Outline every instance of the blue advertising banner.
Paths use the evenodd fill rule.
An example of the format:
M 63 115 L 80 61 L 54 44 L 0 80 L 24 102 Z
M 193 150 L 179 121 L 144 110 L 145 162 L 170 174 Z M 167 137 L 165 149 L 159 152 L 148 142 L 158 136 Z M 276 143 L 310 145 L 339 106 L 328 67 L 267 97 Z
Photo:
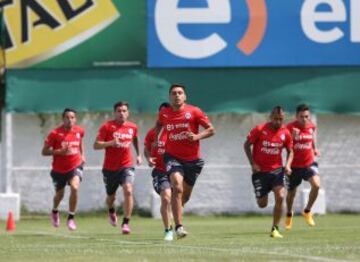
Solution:
M 360 0 L 220 0 L 148 0 L 148 67 L 227 67 L 260 66 L 359 65 L 360 65 Z

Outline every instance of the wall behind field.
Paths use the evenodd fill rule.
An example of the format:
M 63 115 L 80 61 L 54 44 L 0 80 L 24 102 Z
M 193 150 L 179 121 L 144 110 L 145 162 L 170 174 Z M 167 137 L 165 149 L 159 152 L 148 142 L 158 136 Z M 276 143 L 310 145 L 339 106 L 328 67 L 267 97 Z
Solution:
M 236 214 L 248 212 L 256 212 L 271 213 L 273 206 L 273 200 L 271 196 L 269 207 L 263 210 L 257 208 L 250 177 L 250 170 L 242 146 L 248 131 L 254 125 L 266 120 L 266 114 L 218 114 L 209 116 L 216 127 L 217 133 L 215 137 L 202 141 L 202 156 L 206 161 L 206 165 L 196 185 L 190 202 L 186 205 L 185 212 L 200 214 L 227 213 Z M 333 212 L 347 211 L 360 212 L 360 192 L 357 187 L 360 183 L 360 176 L 358 156 L 360 152 L 360 140 L 357 136 L 360 132 L 360 117 L 339 115 L 318 115 L 317 122 L 319 127 L 318 144 L 323 156 L 319 160 L 323 188 L 325 189 L 327 210 Z M 13 190 L 20 193 L 22 206 L 30 211 L 47 212 L 51 209 L 53 195 L 54 191 L 49 174 L 51 162 L 51 158 L 41 156 L 41 150 L 44 139 L 49 131 L 61 122 L 60 114 L 13 114 L 14 125 L 13 142 L 14 149 L 13 164 Z M 78 123 L 86 128 L 85 145 L 87 161 L 83 180 L 80 191 L 79 211 L 88 211 L 105 208 L 105 191 L 102 179 L 101 168 L 104 151 L 94 151 L 92 147 L 99 125 L 107 119 L 111 118 L 111 113 L 86 113 L 78 115 Z M 150 170 L 145 163 L 136 169 L 135 194 L 136 206 L 150 211 L 152 190 Z M 138 124 L 142 142 L 147 130 L 154 125 L 155 115 L 149 114 L 132 115 L 130 119 Z M 65 199 L 61 205 L 61 210 L 67 210 L 68 190 Z M 297 211 L 301 210 L 300 193 L 296 200 L 295 206 Z M 122 200 L 122 193 L 120 188 L 117 199 L 118 205 Z M 309 187 L 307 183 L 303 183 L 300 189 Z

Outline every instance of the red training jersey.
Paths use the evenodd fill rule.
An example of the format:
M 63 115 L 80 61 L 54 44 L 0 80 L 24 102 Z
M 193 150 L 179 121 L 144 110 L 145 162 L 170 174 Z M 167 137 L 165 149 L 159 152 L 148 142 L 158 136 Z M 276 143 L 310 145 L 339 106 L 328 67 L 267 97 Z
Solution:
M 83 128 L 79 126 L 75 125 L 69 130 L 65 129 L 63 125 L 56 128 L 51 131 L 45 140 L 45 144 L 50 147 L 54 150 L 57 150 L 67 146 L 69 147 L 70 151 L 67 155 L 53 155 L 52 170 L 58 173 L 66 173 L 74 169 L 82 164 L 82 154 L 81 150 L 82 140 L 85 134 L 85 132 Z
M 126 167 L 133 167 L 132 158 L 132 154 L 131 147 L 134 138 L 138 137 L 138 132 L 137 125 L 131 122 L 127 121 L 122 124 L 120 124 L 114 120 L 111 120 L 104 123 L 99 129 L 97 136 L 97 141 L 107 142 L 117 138 L 120 144 L 117 147 L 113 146 L 105 148 L 105 156 L 103 166 L 104 169 L 112 171 L 116 171 Z
M 195 160 L 200 158 L 200 141 L 192 141 L 188 140 L 187 136 L 187 132 L 191 131 L 192 133 L 197 134 L 199 133 L 199 126 L 206 128 L 210 127 L 210 123 L 208 117 L 197 107 L 190 105 L 185 104 L 183 108 L 175 112 L 171 107 L 161 109 L 159 113 L 158 120 L 165 130 L 167 134 L 167 138 L 165 148 L 166 153 L 167 153 L 182 160 L 189 161 Z
M 292 121 L 287 126 L 293 138 L 294 144 L 294 158 L 292 163 L 292 167 L 301 168 L 307 167 L 311 165 L 314 161 L 314 138 L 316 127 L 312 122 L 308 123 L 305 127 L 301 127 L 297 121 Z
M 165 152 L 165 147 L 167 136 L 166 132 L 162 128 L 158 142 L 157 146 L 153 147 L 152 145 L 155 140 L 156 135 L 155 128 L 151 128 L 146 135 L 144 143 L 145 148 L 150 152 L 151 157 L 153 157 L 156 159 L 156 163 L 155 168 L 163 172 L 167 172 L 166 171 L 165 165 L 163 159 L 163 155 Z
M 252 154 L 253 160 L 260 168 L 260 172 L 269 172 L 274 170 L 283 166 L 282 159 L 282 149 L 285 148 L 291 149 L 293 147 L 293 143 L 291 135 L 288 129 L 284 126 L 283 126 L 277 130 L 272 129 L 270 121 L 267 123 L 261 124 L 252 129 L 248 135 L 247 140 L 253 145 Z

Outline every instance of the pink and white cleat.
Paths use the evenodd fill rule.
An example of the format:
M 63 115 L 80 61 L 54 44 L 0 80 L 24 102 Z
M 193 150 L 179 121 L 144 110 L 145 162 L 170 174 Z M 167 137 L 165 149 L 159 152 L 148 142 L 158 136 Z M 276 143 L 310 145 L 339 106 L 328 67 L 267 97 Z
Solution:
M 72 231 L 76 230 L 77 227 L 74 219 L 69 219 L 67 222 L 67 226 L 70 231 Z
M 130 234 L 130 230 L 131 232 L 129 225 L 127 224 L 123 224 L 121 228 L 122 232 L 122 234 Z
M 60 219 L 59 212 L 54 213 L 53 211 L 50 216 L 52 224 L 55 228 L 58 228 L 60 225 Z
M 117 225 L 117 221 L 118 221 L 116 213 L 117 212 L 111 213 L 109 211 L 108 216 L 109 222 L 112 226 L 116 227 Z

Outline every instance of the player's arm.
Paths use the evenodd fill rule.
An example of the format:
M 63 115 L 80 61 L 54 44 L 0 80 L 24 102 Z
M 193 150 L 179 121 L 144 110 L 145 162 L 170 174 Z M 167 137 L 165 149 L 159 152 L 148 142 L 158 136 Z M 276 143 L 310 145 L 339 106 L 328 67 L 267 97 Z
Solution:
M 82 163 L 85 163 L 86 161 L 85 152 L 84 145 L 83 141 L 81 141 L 80 148 L 80 154 L 82 159 Z
M 286 147 L 287 155 L 285 166 L 285 174 L 287 175 L 291 175 L 292 172 L 291 167 L 291 166 L 294 156 L 293 148 L 291 147 Z
M 54 150 L 51 146 L 45 143 L 42 149 L 42 152 L 41 152 L 43 156 L 47 156 L 62 155 L 66 155 L 69 151 L 70 149 L 66 146 L 62 148 Z
M 317 147 L 316 144 L 315 139 L 314 137 L 312 145 L 313 151 L 315 156 L 320 157 L 321 155 L 320 151 Z
M 258 165 L 253 161 L 252 150 L 252 143 L 247 139 L 244 144 L 243 147 L 248 160 L 253 172 L 256 173 L 260 171 L 260 169 Z
M 95 143 L 94 141 L 93 149 L 98 150 L 104 149 L 108 147 L 116 146 L 117 142 L 116 139 L 109 141 L 102 141 L 98 139 L 96 139 Z
M 195 134 L 191 132 L 188 133 L 188 139 L 191 141 L 195 141 L 205 139 L 210 137 L 214 135 L 215 133 L 215 129 L 211 123 L 210 123 L 205 127 L 206 128 L 197 134 Z
M 118 143 L 117 139 L 115 137 L 114 139 L 109 141 L 104 141 L 107 139 L 105 139 L 107 132 L 106 126 L 102 125 L 104 126 L 100 127 L 98 134 L 95 141 L 93 145 L 93 149 L 96 150 L 100 150 L 104 149 L 108 147 L 116 147 Z
M 133 144 L 137 157 L 136 156 L 136 161 L 137 165 L 140 165 L 142 162 L 142 160 L 140 152 L 140 144 L 139 140 L 137 136 L 134 136 L 133 139 Z
M 149 149 L 145 146 L 144 149 L 144 155 L 147 161 L 149 166 L 152 167 L 155 165 L 155 160 L 157 160 L 153 157 L 151 157 L 151 154 Z

